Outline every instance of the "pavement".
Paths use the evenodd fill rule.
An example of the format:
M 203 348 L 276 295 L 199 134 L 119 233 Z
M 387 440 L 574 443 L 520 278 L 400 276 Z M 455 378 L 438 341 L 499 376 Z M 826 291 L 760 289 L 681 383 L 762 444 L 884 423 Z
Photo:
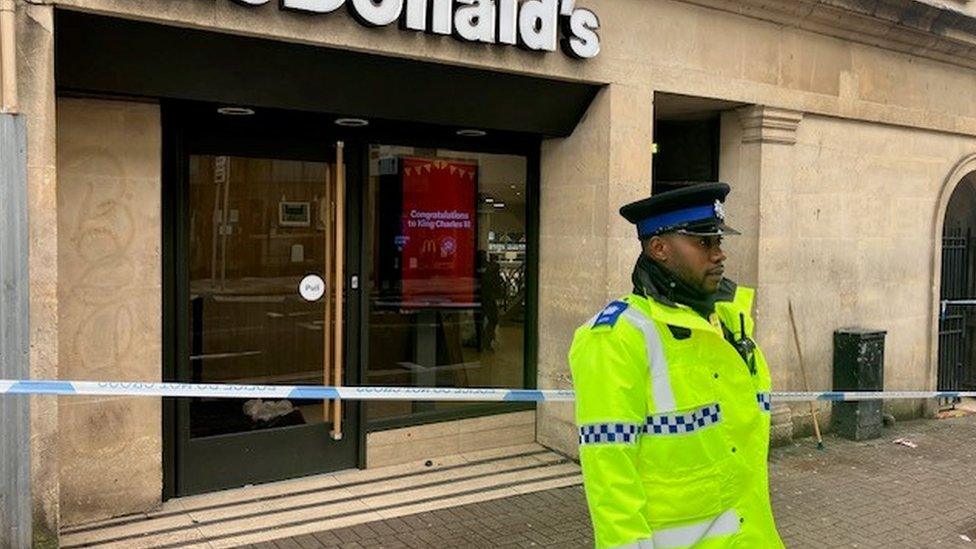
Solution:
M 976 416 L 947 419 L 900 422 L 875 441 L 854 442 L 827 435 L 823 452 L 809 439 L 770 451 L 771 493 L 779 530 L 788 548 L 850 547 L 855 548 L 887 548 L 976 547 L 976 515 Z M 364 523 L 244 546 L 264 549 L 375 548 L 467 548 L 592 547 L 592 533 L 581 486 L 573 485 L 514 496 Z M 915 448 L 892 442 L 900 438 L 909 440 Z

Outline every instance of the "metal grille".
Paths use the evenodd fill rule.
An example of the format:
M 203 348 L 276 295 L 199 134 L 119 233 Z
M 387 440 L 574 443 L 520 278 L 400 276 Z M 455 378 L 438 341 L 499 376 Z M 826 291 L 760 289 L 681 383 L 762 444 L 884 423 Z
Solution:
M 973 367 L 972 354 L 973 327 L 971 322 L 973 309 L 971 304 L 952 303 L 956 301 L 971 300 L 976 296 L 973 286 L 973 239 L 970 231 L 963 232 L 960 228 L 946 229 L 943 236 L 941 299 L 942 303 L 939 327 L 939 351 L 938 390 L 955 391 L 976 387 L 976 371 Z

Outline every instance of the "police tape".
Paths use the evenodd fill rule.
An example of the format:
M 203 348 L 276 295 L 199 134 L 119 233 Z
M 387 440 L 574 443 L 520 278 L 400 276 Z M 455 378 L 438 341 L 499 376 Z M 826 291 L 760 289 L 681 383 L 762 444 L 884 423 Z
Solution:
M 0 380 L 0 395 L 133 396 L 289 399 L 387 401 L 463 401 L 486 402 L 570 402 L 574 400 L 574 392 L 570 390 L 540 390 L 518 389 L 357 386 L 275 385 L 252 385 L 163 382 L 37 380 Z M 771 392 L 771 399 L 780 402 L 841 401 L 920 399 L 951 399 L 976 396 L 976 392 L 926 391 L 830 391 L 826 392 Z
M 505 402 L 542 401 L 572 401 L 574 396 L 572 391 L 473 388 L 469 389 L 451 388 L 363 386 L 269 385 L 212 384 L 167 382 L 89 381 L 38 380 L 0 380 L 0 395 L 9 394 L 100 396 L 144 396 L 177 397 L 242 398 L 341 400 L 469 401 Z

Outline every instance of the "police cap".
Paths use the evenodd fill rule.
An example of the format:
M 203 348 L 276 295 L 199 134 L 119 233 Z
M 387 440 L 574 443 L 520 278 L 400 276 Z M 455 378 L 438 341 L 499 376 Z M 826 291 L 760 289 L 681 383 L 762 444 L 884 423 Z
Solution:
M 734 235 L 739 233 L 725 224 L 724 200 L 730 191 L 729 185 L 721 182 L 695 184 L 658 194 L 645 199 L 625 205 L 620 210 L 620 214 L 630 222 L 636 225 L 640 239 L 672 232 L 700 236 Z

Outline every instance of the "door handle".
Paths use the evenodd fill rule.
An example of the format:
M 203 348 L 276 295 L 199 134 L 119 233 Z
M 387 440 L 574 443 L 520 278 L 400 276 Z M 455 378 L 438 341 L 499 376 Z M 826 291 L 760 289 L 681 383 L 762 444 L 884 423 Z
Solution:
M 325 207 L 323 212 L 324 218 L 324 270 L 323 277 L 326 289 L 323 301 L 324 310 L 323 323 L 323 385 L 330 385 L 333 380 L 333 355 L 332 348 L 334 341 L 334 314 L 333 310 L 334 280 L 333 270 L 334 248 L 335 209 L 334 184 L 332 173 L 327 164 L 325 183 Z M 326 421 L 331 417 L 332 409 L 332 401 L 326 399 L 323 403 L 323 417 Z
M 333 294 L 334 303 L 333 312 L 334 316 L 333 321 L 333 385 L 340 388 L 343 383 L 343 337 L 344 333 L 343 326 L 344 311 L 343 295 L 345 271 L 344 252 L 345 189 L 344 142 L 338 141 L 336 145 L 335 212 L 333 233 L 335 237 L 334 241 L 335 265 Z M 342 440 L 342 404 L 341 399 L 337 398 L 332 401 L 332 410 L 333 428 L 331 434 L 332 440 Z

